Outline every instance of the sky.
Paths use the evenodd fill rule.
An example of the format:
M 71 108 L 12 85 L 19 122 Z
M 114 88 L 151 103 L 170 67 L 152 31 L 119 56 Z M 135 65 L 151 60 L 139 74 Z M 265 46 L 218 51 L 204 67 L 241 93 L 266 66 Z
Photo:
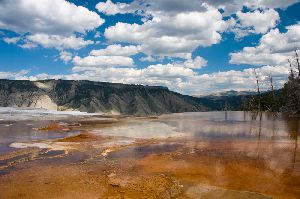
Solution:
M 288 60 L 294 61 L 294 49 L 300 49 L 300 0 L 251 0 L 247 1 L 237 0 L 129 0 L 123 1 L 107 0 L 0 0 L 0 79 L 23 79 L 34 80 L 51 79 L 88 80 L 104 82 L 165 86 L 174 91 L 191 95 L 204 95 L 232 90 L 241 91 L 252 91 L 256 89 L 256 84 L 254 68 L 257 73 L 262 90 L 267 90 L 271 87 L 269 80 L 272 75 L 276 89 L 281 88 L 286 80 L 290 70 Z

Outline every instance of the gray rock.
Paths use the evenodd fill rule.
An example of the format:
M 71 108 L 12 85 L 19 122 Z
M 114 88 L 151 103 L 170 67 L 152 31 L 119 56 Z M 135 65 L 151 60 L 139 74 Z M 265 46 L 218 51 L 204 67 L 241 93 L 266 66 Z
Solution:
M 167 87 L 153 86 L 131 85 L 112 83 L 85 81 L 61 80 L 48 80 L 38 81 L 16 80 L 0 80 L 0 106 L 5 107 L 29 107 L 62 110 L 76 110 L 88 112 L 101 112 L 114 114 L 133 115 L 157 115 L 165 113 L 188 112 L 204 111 L 209 110 L 204 106 L 198 102 L 196 98 L 170 91 Z

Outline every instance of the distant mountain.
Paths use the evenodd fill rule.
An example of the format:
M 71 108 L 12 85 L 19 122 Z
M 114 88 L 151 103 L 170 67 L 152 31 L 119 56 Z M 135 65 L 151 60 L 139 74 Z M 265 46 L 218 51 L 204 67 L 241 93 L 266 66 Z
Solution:
M 0 106 L 5 107 L 26 107 L 43 108 L 53 110 L 77 110 L 87 112 L 100 112 L 112 114 L 139 115 L 153 115 L 166 113 L 187 112 L 206 111 L 212 109 L 202 104 L 202 101 L 197 98 L 180 94 L 169 90 L 165 87 L 134 85 L 86 81 L 50 80 L 38 81 L 16 80 L 0 80 Z
M 211 95 L 207 95 L 193 96 L 196 97 L 201 98 L 218 97 L 239 96 L 247 96 L 254 95 L 258 94 L 256 92 L 246 91 L 239 91 L 232 90 L 228 91 L 215 93 L 209 94 Z
M 243 108 L 243 104 L 248 101 L 248 99 L 252 96 L 258 95 L 257 94 L 256 92 L 240 91 L 236 91 L 232 90 L 230 91 L 222 92 L 205 96 L 199 96 L 197 101 L 198 103 L 210 108 L 210 110 L 219 110 L 217 111 L 226 110 L 230 110 L 235 111 L 242 110 Z
M 222 92 L 209 95 L 210 96 L 214 96 L 218 97 L 217 96 L 221 97 L 224 96 L 222 97 L 229 96 L 245 96 L 254 95 L 258 94 L 256 92 L 246 91 L 241 91 L 229 90 L 231 91 Z

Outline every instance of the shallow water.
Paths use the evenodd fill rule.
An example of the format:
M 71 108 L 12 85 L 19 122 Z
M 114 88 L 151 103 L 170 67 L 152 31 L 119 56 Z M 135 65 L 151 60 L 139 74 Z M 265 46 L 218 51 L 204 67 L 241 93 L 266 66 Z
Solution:
M 177 143 L 165 143 L 161 144 L 153 144 L 145 146 L 131 147 L 127 148 L 127 149 L 116 152 L 112 152 L 106 157 L 113 159 L 122 159 L 133 158 L 137 158 L 137 159 L 146 157 L 148 155 L 161 153 L 177 151 L 176 150 L 183 145 L 181 145 Z
M 51 139 L 62 138 L 78 134 L 78 131 L 63 132 L 53 131 L 40 131 L 36 128 L 44 127 L 54 123 L 59 122 L 63 120 L 70 120 L 73 118 L 83 118 L 100 116 L 102 113 L 98 113 L 92 114 L 83 112 L 75 111 L 51 111 L 43 109 L 27 108 L 0 107 L 0 153 L 7 152 L 12 150 L 12 148 L 8 147 L 11 143 L 18 142 L 26 142 Z
M 262 114 L 246 112 L 206 112 L 204 113 L 189 113 L 166 115 L 161 117 L 161 120 L 168 125 L 176 127 L 177 131 L 184 132 L 190 137 L 201 139 L 210 139 L 214 140 L 219 139 L 229 139 L 233 140 L 240 139 L 253 139 L 276 140 L 294 140 L 299 136 L 298 132 L 300 129 L 300 123 L 298 118 L 286 118 L 279 114 L 275 115 L 272 113 L 262 113 Z
M 45 121 L 41 120 L 35 121 L 31 120 L 21 121 L 6 121 L 2 120 L 1 122 L 0 120 L 0 154 L 6 152 L 10 151 L 13 149 L 8 146 L 12 143 L 17 142 L 28 142 L 40 140 L 45 140 L 49 139 L 62 138 L 67 137 L 73 135 L 77 135 L 78 131 L 65 132 L 51 131 L 40 131 L 36 129 L 48 125 L 54 122 L 52 121 Z
M 197 139 L 226 140 L 246 139 L 281 140 L 295 140 L 299 136 L 298 131 L 300 131 L 300 123 L 298 119 L 285 118 L 281 115 L 276 115 L 269 113 L 257 114 L 245 112 L 200 112 L 198 113 L 183 113 L 164 115 L 161 116 L 156 119 L 147 120 L 133 119 L 129 120 L 120 126 L 113 126 L 109 128 L 99 129 L 94 129 L 94 132 L 102 135 L 119 136 L 123 136 L 133 138 L 155 138 L 180 137 L 184 137 Z
M 299 119 L 286 117 L 269 113 L 256 114 L 243 112 L 202 112 L 200 113 L 188 113 L 168 114 L 157 117 L 123 117 L 103 118 L 86 116 L 63 118 L 63 122 L 77 122 L 82 125 L 67 132 L 51 131 L 36 131 L 36 127 L 46 126 L 52 123 L 62 121 L 55 116 L 53 120 L 30 117 L 19 120 L 5 119 L 4 115 L 0 121 L 0 169 L 0 185 L 15 186 L 16 190 L 4 192 L 13 196 L 22 193 L 39 198 L 43 197 L 41 190 L 50 195 L 71 193 L 78 194 L 90 194 L 95 192 L 96 196 L 130 197 L 139 193 L 140 188 L 146 198 L 159 193 L 161 186 L 156 186 L 156 181 L 165 182 L 163 186 L 167 194 L 172 189 L 181 190 L 182 198 L 239 198 L 296 198 L 300 193 L 300 162 L 298 142 L 300 127 Z M 82 136 L 58 140 L 48 139 L 67 137 L 79 133 L 88 133 Z M 14 142 L 11 146 L 17 146 L 21 149 L 15 153 L 7 153 L 12 149 L 7 146 Z M 103 196 L 95 190 L 103 190 L 108 188 Z M 33 181 L 33 186 L 26 184 L 26 180 Z M 67 176 L 60 169 L 70 171 Z M 0 196 L 5 189 L 0 187 Z M 62 184 L 69 192 L 61 189 Z M 76 177 L 69 180 L 69 174 Z M 11 176 L 10 172 L 20 172 Z M 74 191 L 74 187 L 78 187 L 78 192 Z M 62 183 L 71 181 L 68 185 Z M 84 185 L 80 184 L 85 178 Z M 59 172 L 61 175 L 52 175 Z M 27 146 L 32 146 L 27 151 Z M 50 192 L 49 187 L 54 188 Z M 20 181 L 19 177 L 25 180 Z

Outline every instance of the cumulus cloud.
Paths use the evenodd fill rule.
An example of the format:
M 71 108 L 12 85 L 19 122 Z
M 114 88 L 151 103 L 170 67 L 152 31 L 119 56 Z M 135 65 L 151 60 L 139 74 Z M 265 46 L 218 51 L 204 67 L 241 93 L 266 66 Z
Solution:
M 206 65 L 207 61 L 199 56 L 194 59 L 189 60 L 180 62 L 176 62 L 165 64 L 154 64 L 142 69 L 132 68 L 125 67 L 125 69 L 119 66 L 124 66 L 125 60 L 121 60 L 121 58 L 127 58 L 120 56 L 112 56 L 108 57 L 111 59 L 108 63 L 105 60 L 95 61 L 95 59 L 101 59 L 108 56 L 89 56 L 82 59 L 77 57 L 74 58 L 75 67 L 73 67 L 72 71 L 77 74 L 80 73 L 82 78 L 87 78 L 92 80 L 96 77 L 101 79 L 101 81 L 119 82 L 126 83 L 136 83 L 152 85 L 160 85 L 167 86 L 173 89 L 178 90 L 178 83 L 185 81 L 190 78 L 198 74 L 192 70 L 203 66 Z M 94 77 L 89 77 L 89 75 L 93 75 Z M 112 59 L 115 59 L 113 62 Z
M 61 51 L 59 57 L 64 63 L 67 63 L 72 60 L 73 56 L 72 53 L 65 51 Z
M 254 65 L 259 66 L 267 64 L 273 65 L 278 64 L 283 64 L 287 62 L 287 56 L 282 54 L 275 53 L 271 53 L 269 49 L 265 49 L 258 47 L 259 48 L 253 47 L 245 47 L 241 52 L 233 53 L 230 54 L 231 58 L 229 63 L 236 64 L 241 64 Z
M 21 35 L 19 37 L 5 38 L 4 42 L 16 44 L 22 48 L 26 48 L 28 49 L 40 46 L 47 48 L 55 48 L 59 50 L 66 49 L 79 49 L 95 42 L 89 40 L 84 40 L 83 36 L 76 36 L 78 33 L 82 35 L 88 31 L 93 30 L 103 24 L 104 20 L 97 13 L 93 12 L 82 6 L 78 6 L 65 0 L 51 0 L 53 1 L 43 0 L 36 1 L 34 0 L 2 0 L 0 3 L 0 29 L 10 30 Z
M 216 72 L 208 74 L 200 74 L 189 79 L 189 81 L 182 85 L 182 90 L 190 94 L 196 95 L 203 94 L 208 94 L 216 92 L 222 92 L 230 90 L 243 91 L 256 91 L 256 81 L 254 73 L 254 68 L 249 68 L 240 71 L 236 70 L 233 70 L 221 72 Z M 286 81 L 289 73 L 289 68 L 286 66 L 264 66 L 260 68 L 256 68 L 256 72 L 259 74 L 259 79 L 261 86 L 261 90 L 265 91 L 270 90 L 269 75 L 272 74 L 275 86 L 275 89 L 281 88 Z
M 40 45 L 46 48 L 55 48 L 59 50 L 66 49 L 75 49 L 77 50 L 81 48 L 94 43 L 93 41 L 89 40 L 85 40 L 81 37 L 76 37 L 75 35 L 67 36 L 54 35 L 40 34 L 34 34 L 26 37 L 26 40 L 33 43 Z
M 54 48 L 58 50 L 68 49 L 72 49 L 77 50 L 82 48 L 88 45 L 94 44 L 94 41 L 90 40 L 86 40 L 85 41 L 83 37 L 78 37 L 75 35 L 65 35 L 67 36 L 59 35 L 51 35 L 45 34 L 39 33 L 41 34 L 30 34 L 26 36 L 14 37 L 10 38 L 6 37 L 3 39 L 6 43 L 11 44 L 16 44 L 20 47 L 26 49 L 30 49 L 35 48 L 39 46 L 41 46 L 45 48 Z
M 277 29 L 271 30 L 268 34 L 263 35 L 258 46 L 254 47 L 244 47 L 242 51 L 229 54 L 231 58 L 229 63 L 236 64 L 245 64 L 261 66 L 264 65 L 276 65 L 287 64 L 287 60 L 289 59 L 292 54 L 292 51 L 300 48 L 300 23 L 294 25 L 286 27 L 287 31 L 288 32 L 282 33 Z
M 20 39 L 20 37 L 12 37 L 10 38 L 6 37 L 2 39 L 4 40 L 4 41 L 9 44 L 16 44 Z
M 65 36 L 59 35 L 37 34 L 29 34 L 31 35 L 16 37 L 10 37 L 12 38 L 7 37 L 3 38 L 4 41 L 9 44 L 16 44 L 20 47 L 26 49 L 37 48 L 35 47 L 41 46 L 45 48 L 54 48 L 59 50 L 68 49 L 73 49 L 77 50 L 84 47 L 88 45 L 94 44 L 94 42 L 90 40 L 86 40 L 85 41 L 83 37 L 78 37 L 74 35 Z
M 73 49 L 77 50 L 91 44 L 94 44 L 94 42 L 90 40 L 85 40 L 81 37 L 76 37 L 75 35 L 65 36 L 56 35 L 39 34 L 35 34 L 26 36 L 24 41 L 26 45 L 31 43 L 35 45 L 32 46 L 35 47 L 39 45 L 46 48 L 54 48 L 59 50 L 68 49 Z
M 134 66 L 134 62 L 132 58 L 124 56 L 89 56 L 81 58 L 82 57 L 76 56 L 73 60 L 75 67 L 72 69 L 76 71 L 88 70 L 91 68 L 96 68 L 115 67 L 132 67 Z
M 97 68 L 121 67 L 134 67 L 134 61 L 130 56 L 137 54 L 140 52 L 140 46 L 128 45 L 130 46 L 123 46 L 119 44 L 113 44 L 115 45 L 110 45 L 105 48 L 98 50 L 92 50 L 89 54 L 88 56 L 82 58 L 78 56 L 74 57 L 73 61 L 75 65 L 76 66 L 72 69 L 76 71 L 94 70 Z
M 119 3 L 114 3 L 109 0 L 104 3 L 99 3 L 97 6 L 98 10 L 108 15 L 120 14 L 129 13 L 136 13 L 142 15 L 151 15 L 159 13 L 167 13 L 170 15 L 175 15 L 181 12 L 200 12 L 205 11 L 203 4 L 215 7 L 216 9 L 220 9 L 224 10 L 224 15 L 227 16 L 235 13 L 242 10 L 245 6 L 246 7 L 251 10 L 262 9 L 271 8 L 269 9 L 279 8 L 284 9 L 297 2 L 300 2 L 297 0 L 278 0 L 275 2 L 271 0 L 250 0 L 246 1 L 236 0 L 218 0 L 214 1 L 208 0 L 191 0 L 187 3 L 181 0 L 135 0 L 129 4 Z M 99 10 L 98 5 L 101 5 Z
M 101 37 L 102 35 L 102 33 L 98 31 L 97 30 L 94 36 L 95 39 L 96 37 L 96 39 Z
M 83 7 L 75 5 L 65 0 L 41 1 L 25 0 L 0 0 L 0 28 L 14 31 L 20 33 L 20 37 L 4 38 L 5 42 L 18 45 L 24 48 L 32 48 L 38 46 L 60 50 L 59 58 L 67 63 L 71 61 L 74 65 L 71 74 L 61 75 L 52 75 L 44 73 L 31 76 L 25 73 L 0 72 L 0 77 L 16 79 L 66 79 L 103 81 L 123 83 L 167 86 L 172 90 L 192 95 L 209 94 L 217 91 L 236 90 L 251 90 L 255 88 L 255 79 L 252 68 L 238 71 L 234 70 L 202 74 L 196 70 L 207 65 L 207 60 L 200 56 L 192 58 L 193 51 L 199 47 L 208 47 L 221 42 L 223 32 L 228 30 L 228 27 L 240 37 L 249 34 L 264 34 L 260 40 L 259 45 L 252 47 L 245 47 L 242 51 L 231 53 L 230 64 L 246 64 L 260 66 L 257 70 L 264 91 L 269 88 L 267 76 L 271 73 L 278 88 L 282 86 L 288 74 L 289 70 L 285 63 L 292 50 L 300 45 L 300 25 L 288 26 L 286 32 L 280 32 L 276 27 L 279 20 L 279 16 L 275 8 L 285 8 L 298 1 L 294 0 L 279 0 L 275 2 L 268 0 L 251 0 L 247 1 L 233 0 L 219 0 L 215 1 L 201 0 L 191 0 L 187 3 L 181 0 L 135 0 L 129 4 L 121 3 L 114 3 L 110 0 L 98 3 L 96 7 L 99 12 L 109 15 L 133 13 L 142 17 L 142 23 L 134 24 L 119 22 L 112 26 L 105 29 L 104 34 L 110 45 L 102 49 L 94 49 L 86 56 L 74 56 L 67 49 L 79 49 L 95 42 L 83 39 L 86 32 L 101 25 L 104 21 L 99 15 Z M 132 56 L 143 52 L 142 61 L 162 61 L 163 64 L 154 63 L 144 68 L 136 68 Z M 229 20 L 225 21 L 223 17 L 237 14 Z M 94 39 L 100 37 L 100 33 L 95 30 Z M 244 12 L 243 7 L 247 7 L 248 12 Z M 16 13 L 15 17 L 10 15 L 10 13 Z
M 142 1 L 136 0 L 129 4 L 114 3 L 110 1 L 100 4 L 114 7 L 114 12 L 109 14 L 124 13 L 138 13 L 147 17 L 149 15 L 151 16 L 148 21 L 146 18 L 143 24 L 137 24 L 117 23 L 115 26 L 109 27 L 105 30 L 105 37 L 111 41 L 116 42 L 127 42 L 141 45 L 141 49 L 148 57 L 159 56 L 178 57 L 187 59 L 191 57 L 191 53 L 198 47 L 206 47 L 221 42 L 221 34 L 229 26 L 231 30 L 236 33 L 237 37 L 242 37 L 250 33 L 257 34 L 264 34 L 270 29 L 275 27 L 280 20 L 278 12 L 271 8 L 284 8 L 296 2 L 294 1 L 285 2 L 281 1 L 272 4 L 267 1 L 250 1 L 244 2 L 232 0 L 232 1 L 198 1 L 191 0 L 188 4 L 182 1 L 166 0 Z M 233 20 L 224 21 L 223 16 L 219 11 L 219 7 L 230 12 L 235 11 L 237 19 Z M 245 13 L 240 11 L 245 6 L 252 10 Z M 257 10 L 259 8 L 262 10 Z
M 81 6 L 77 6 L 65 0 L 37 0 L 0 0 L 0 28 L 14 31 L 20 33 L 24 33 L 28 32 L 33 33 L 60 34 L 69 34 L 75 32 L 85 33 L 85 31 L 92 30 L 104 23 L 104 21 L 97 13 L 90 11 L 86 8 Z
M 198 56 L 194 59 L 190 59 L 185 61 L 183 64 L 186 68 L 197 69 L 202 68 L 202 67 L 207 65 L 207 60 L 206 60 L 203 58 L 199 56 Z
M 286 1 L 280 0 L 275 2 L 267 0 L 252 0 L 248 1 L 232 0 L 227 1 L 221 0 L 216 1 L 200 0 L 190 0 L 189 3 L 179 0 L 135 0 L 129 4 L 121 3 L 113 3 L 111 0 L 99 3 L 96 7 L 102 7 L 99 10 L 109 15 L 129 13 L 134 13 L 143 16 L 143 24 L 137 24 L 117 23 L 115 26 L 109 27 L 105 30 L 105 37 L 111 41 L 116 42 L 126 42 L 141 45 L 141 51 L 147 55 L 145 61 L 156 56 L 165 57 L 178 57 L 188 59 L 191 57 L 191 53 L 198 47 L 206 47 L 220 42 L 222 38 L 221 34 L 226 29 L 235 32 L 237 39 L 249 34 L 263 34 L 276 26 L 280 19 L 278 12 L 273 8 L 279 8 L 283 9 L 297 2 L 297 0 L 290 0 Z M 232 19 L 225 22 L 223 16 L 236 14 L 236 20 Z M 245 7 L 249 8 L 249 12 L 240 12 Z M 220 8 L 224 11 L 221 15 L 219 11 Z
M 16 72 L 4 71 L 0 71 L 0 79 L 21 79 L 26 75 L 27 75 L 29 71 L 27 70 L 23 70 Z
M 38 47 L 39 46 L 35 43 L 29 41 L 25 41 L 25 43 L 22 43 L 18 45 L 20 47 L 24 49 L 30 49 Z
M 254 68 L 245 69 L 240 71 L 234 70 L 220 72 L 216 72 L 208 74 L 200 74 L 196 73 L 191 69 L 182 66 L 171 64 L 158 64 L 154 65 L 151 65 L 143 69 L 131 68 L 103 68 L 95 67 L 79 71 L 73 70 L 73 73 L 65 75 L 50 75 L 44 73 L 32 76 L 27 75 L 27 72 L 23 73 L 0 73 L 0 78 L 21 79 L 29 79 L 33 80 L 42 79 L 57 79 L 80 80 L 105 81 L 109 82 L 135 84 L 152 85 L 160 85 L 169 87 L 171 90 L 192 95 L 200 95 L 226 91 L 234 89 L 234 90 L 241 91 L 249 90 L 254 91 L 256 88 L 256 80 L 254 74 Z M 270 85 L 268 79 L 268 75 L 272 74 L 276 88 L 281 88 L 285 82 L 289 73 L 289 68 L 285 66 L 264 66 L 260 68 L 256 68 L 257 73 L 259 74 L 259 78 L 262 90 L 270 90 Z
M 105 13 L 103 14 L 110 15 L 123 14 L 129 11 L 126 11 L 129 6 L 128 4 L 124 3 L 118 3 L 114 4 L 111 0 L 107 0 L 106 2 L 100 2 L 96 5 L 96 9 L 100 12 Z
M 140 46 L 136 46 L 132 45 L 128 46 L 122 46 L 119 44 L 113 44 L 115 45 L 110 45 L 103 49 L 97 50 L 92 50 L 90 54 L 90 55 L 97 56 L 131 56 L 139 53 L 140 51 Z
M 170 64 L 159 64 L 155 65 L 151 65 L 146 68 L 142 70 L 143 75 L 147 77 L 154 77 L 160 79 L 160 80 L 165 79 L 171 79 L 171 80 L 175 78 L 175 79 L 181 77 L 187 77 L 195 75 L 195 71 L 194 73 L 193 70 L 178 65 Z
M 160 57 L 148 56 L 143 56 L 145 57 L 141 57 L 140 60 L 140 61 L 145 62 L 154 62 L 160 59 L 158 58 Z
M 235 4 L 240 6 L 240 10 L 243 8 L 239 5 L 241 4 L 251 9 L 255 9 L 262 8 L 262 9 L 269 8 L 273 9 L 275 8 L 279 8 L 284 9 L 300 1 L 298 0 L 276 0 L 276 2 L 275 2 L 272 0 L 253 0 L 245 1 L 233 0 L 237 3 Z M 239 2 L 241 3 L 238 3 Z
M 174 90 L 179 91 L 180 84 L 182 84 L 192 78 L 198 75 L 192 70 L 206 65 L 207 61 L 199 56 L 194 59 L 189 60 L 182 62 L 176 62 L 165 64 L 154 64 L 142 69 L 132 68 L 121 68 L 116 65 L 106 65 L 106 67 L 95 67 L 94 62 L 88 65 L 86 59 L 84 66 L 81 62 L 76 64 L 81 66 L 75 66 L 72 71 L 77 74 L 80 73 L 82 74 L 78 75 L 82 78 L 87 78 L 91 80 L 101 79 L 101 81 L 117 82 L 126 83 L 137 83 L 147 85 L 161 85 L 166 86 Z M 100 62 L 103 63 L 103 61 Z
M 254 12 L 250 12 L 244 13 L 240 11 L 237 14 L 237 16 L 239 20 L 242 27 L 252 27 L 255 33 L 265 33 L 271 28 L 275 27 L 279 19 L 279 15 L 278 12 L 273 9 L 268 9 L 270 10 L 262 10 L 264 11 L 255 10 Z
M 257 10 L 243 13 L 245 12 L 238 11 L 236 14 L 237 19 L 235 21 L 234 19 L 228 20 L 229 26 L 231 26 L 229 29 L 235 33 L 237 38 L 240 38 L 249 34 L 262 34 L 266 33 L 272 28 L 276 27 L 280 19 L 278 12 L 273 9 L 269 9 L 265 10 Z
M 141 51 L 147 55 L 174 57 L 179 57 L 187 59 L 191 57 L 191 52 L 199 46 L 206 47 L 220 42 L 221 38 L 220 32 L 224 31 L 226 24 L 222 18 L 222 14 L 216 9 L 209 7 L 205 7 L 206 10 L 202 12 L 197 12 L 179 13 L 173 16 L 163 14 L 163 13 L 155 15 L 152 19 L 147 21 L 143 24 L 129 24 L 120 22 L 113 26 L 107 28 L 104 33 L 106 38 L 114 42 L 126 42 L 141 45 Z

